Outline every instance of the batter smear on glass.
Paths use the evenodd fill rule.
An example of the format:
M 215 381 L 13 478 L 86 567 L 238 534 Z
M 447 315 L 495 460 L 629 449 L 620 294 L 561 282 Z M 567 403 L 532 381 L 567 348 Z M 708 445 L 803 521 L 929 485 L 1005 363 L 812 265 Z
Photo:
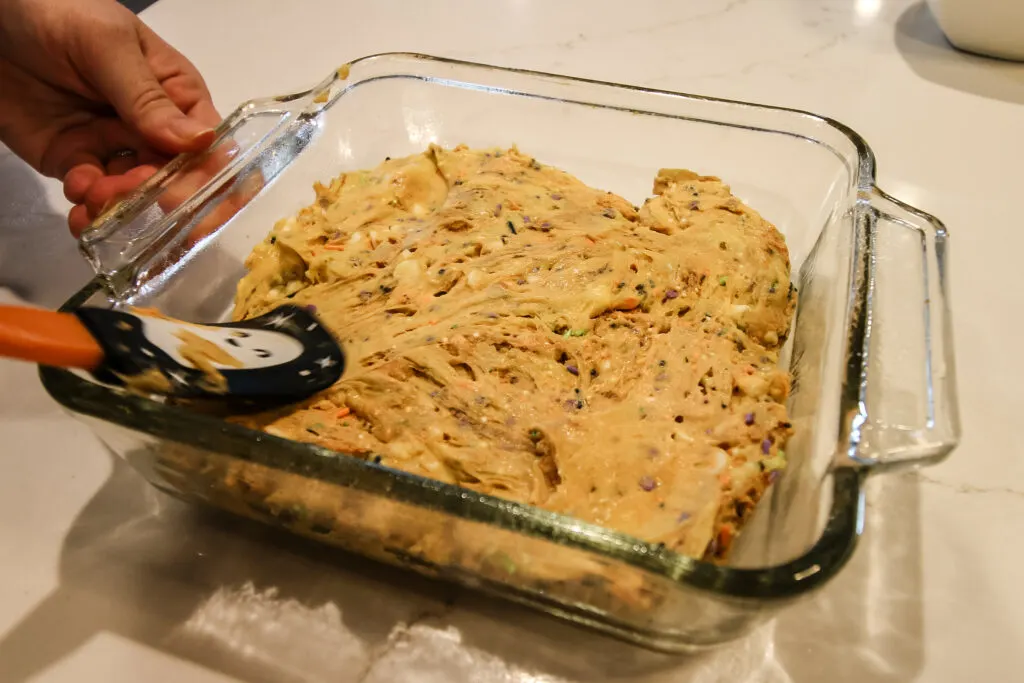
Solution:
M 785 407 L 790 377 L 776 365 L 796 304 L 785 240 L 776 228 L 734 196 L 719 179 L 683 170 L 661 170 L 654 182 L 654 195 L 640 208 L 516 150 L 430 149 L 420 155 L 387 160 L 375 169 L 342 174 L 327 185 L 315 184 L 316 202 L 276 226 L 247 259 L 248 273 L 238 286 L 235 319 L 257 316 L 286 301 L 311 306 L 342 342 L 349 362 L 338 384 L 302 404 L 234 420 L 279 436 L 311 443 L 423 476 L 571 515 L 698 557 L 721 558 L 777 470 L 786 464 L 783 448 L 791 430 Z

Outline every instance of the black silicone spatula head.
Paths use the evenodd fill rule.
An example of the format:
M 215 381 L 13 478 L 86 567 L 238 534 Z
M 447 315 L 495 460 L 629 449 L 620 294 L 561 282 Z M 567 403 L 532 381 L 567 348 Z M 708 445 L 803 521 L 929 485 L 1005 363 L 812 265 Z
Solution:
M 344 354 L 331 334 L 309 310 L 293 305 L 284 305 L 262 316 L 239 322 L 208 325 L 188 323 L 158 316 L 95 308 L 80 308 L 74 312 L 103 349 L 103 363 L 91 372 L 102 381 L 127 384 L 141 390 L 181 397 L 225 397 L 245 399 L 299 399 L 331 386 L 339 379 L 344 369 Z

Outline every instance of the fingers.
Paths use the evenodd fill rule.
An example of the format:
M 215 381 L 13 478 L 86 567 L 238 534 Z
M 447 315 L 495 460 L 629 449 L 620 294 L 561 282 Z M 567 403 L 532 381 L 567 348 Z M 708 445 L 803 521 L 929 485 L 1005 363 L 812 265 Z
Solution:
M 74 203 L 81 203 L 92 184 L 105 175 L 120 175 L 137 166 L 160 166 L 167 162 L 167 158 L 148 147 L 141 137 L 127 128 L 123 122 L 115 119 L 95 119 L 85 124 L 63 131 L 54 137 L 46 152 L 44 170 L 49 174 L 63 179 L 65 198 Z
M 122 175 L 106 176 L 97 180 L 89 189 L 84 198 L 84 203 L 88 210 L 90 218 L 94 218 L 100 214 L 113 202 L 131 191 L 155 173 L 157 169 L 152 166 L 140 166 L 132 169 Z
M 68 226 L 71 233 L 76 239 L 80 237 L 82 232 L 88 227 L 91 222 L 86 206 L 82 204 L 78 204 L 71 209 L 68 216 Z
M 117 111 L 119 115 L 159 151 L 172 154 L 205 149 L 212 141 L 215 134 L 211 126 L 188 116 L 170 98 L 143 53 L 138 25 L 125 27 L 119 26 L 111 29 L 110 40 L 116 42 L 115 46 L 98 46 L 83 55 L 88 78 Z
M 189 116 L 211 127 L 216 127 L 222 120 L 221 116 L 209 99 L 205 99 L 198 102 L 188 110 Z
M 53 135 L 42 157 L 41 170 L 48 175 L 62 179 L 72 167 L 88 164 L 102 168 L 106 159 L 113 155 L 116 151 L 124 149 L 139 149 L 147 146 L 140 136 L 129 129 L 121 122 L 111 118 L 98 118 L 92 117 L 77 125 L 67 127 Z
M 247 205 L 260 191 L 264 186 L 264 179 L 261 173 L 256 173 L 240 183 L 234 186 L 227 197 L 191 229 L 187 240 L 188 244 L 194 245 L 209 235 L 214 233 Z
M 97 159 L 95 163 L 84 163 L 74 167 L 64 176 L 63 185 L 64 194 L 67 200 L 76 204 L 83 202 L 88 191 L 98 179 L 102 178 L 105 174 Z
M 134 189 L 166 161 L 153 150 L 168 152 L 200 151 L 210 145 L 215 134 L 212 128 L 222 120 L 213 104 L 203 79 L 192 64 L 139 22 L 136 26 L 137 34 L 127 54 L 125 41 L 118 44 L 118 62 L 115 69 L 103 54 L 89 54 L 88 77 L 102 96 L 107 98 L 127 124 L 123 129 L 135 128 L 139 138 L 150 144 L 122 145 L 95 144 L 87 150 L 93 154 L 88 158 L 83 154 L 71 158 L 80 163 L 68 170 L 65 180 L 65 195 L 77 205 L 69 215 L 69 228 L 77 235 L 112 202 Z M 206 179 L 226 161 L 223 150 L 201 158 L 198 165 L 162 193 L 161 203 L 170 202 L 183 193 L 193 191 L 192 183 Z M 136 156 L 111 154 L 124 148 L 137 150 Z M 107 143 L 116 137 L 112 131 L 106 131 Z
M 81 194 L 79 199 L 73 200 L 76 204 L 69 213 L 68 220 L 69 229 L 76 238 L 109 206 L 129 193 L 158 171 L 156 166 L 144 165 L 132 168 L 122 175 L 108 175 L 95 178 Z M 83 173 L 90 172 L 80 167 L 73 173 Z M 68 180 L 65 180 L 65 193 L 68 194 Z
M 140 21 L 139 33 L 142 50 L 154 74 L 171 100 L 191 118 L 213 128 L 221 122 L 222 118 L 214 106 L 208 88 L 200 72 L 188 59 Z
M 76 204 L 84 202 L 87 194 L 96 182 L 108 176 L 119 176 L 127 174 L 134 169 L 140 167 L 158 168 L 166 163 L 166 159 L 152 153 L 145 153 L 137 154 L 133 152 L 123 156 L 116 156 L 104 165 L 98 162 L 81 164 L 71 169 L 65 176 L 63 182 L 64 195 L 68 201 Z

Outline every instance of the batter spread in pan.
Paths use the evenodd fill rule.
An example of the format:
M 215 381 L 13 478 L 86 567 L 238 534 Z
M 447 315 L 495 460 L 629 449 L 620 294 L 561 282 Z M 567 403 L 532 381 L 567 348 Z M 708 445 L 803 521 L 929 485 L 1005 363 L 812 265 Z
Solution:
M 327 185 L 316 184 L 316 202 L 278 224 L 247 260 L 248 273 L 239 284 L 234 315 L 239 320 L 264 313 L 286 301 L 311 306 L 342 343 L 348 358 L 346 374 L 334 387 L 299 405 L 234 419 L 269 433 L 319 445 L 437 480 L 572 515 L 698 557 L 721 557 L 774 474 L 785 462 L 783 447 L 791 431 L 784 405 L 790 380 L 776 365 L 796 305 L 786 244 L 776 228 L 735 197 L 721 180 L 684 170 L 660 170 L 651 197 L 639 209 L 614 193 L 598 190 L 517 150 L 432 147 L 420 155 L 387 160 L 375 169 L 342 174 Z

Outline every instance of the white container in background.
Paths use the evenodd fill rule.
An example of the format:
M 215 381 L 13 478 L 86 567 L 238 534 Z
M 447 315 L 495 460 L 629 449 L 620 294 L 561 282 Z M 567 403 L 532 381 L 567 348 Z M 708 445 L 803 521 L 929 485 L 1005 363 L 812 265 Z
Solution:
M 928 4 L 939 25 L 951 43 L 962 50 L 1003 59 L 1024 61 L 1024 0 L 928 0 Z

